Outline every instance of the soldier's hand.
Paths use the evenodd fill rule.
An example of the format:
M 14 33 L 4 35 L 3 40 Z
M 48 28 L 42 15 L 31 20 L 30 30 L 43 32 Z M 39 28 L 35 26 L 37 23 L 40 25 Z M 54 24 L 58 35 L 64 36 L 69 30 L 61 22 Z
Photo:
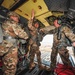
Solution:
M 33 19 L 35 15 L 34 9 L 32 9 L 31 15 L 31 19 Z
M 44 32 L 44 29 L 41 29 L 38 31 L 43 32 Z

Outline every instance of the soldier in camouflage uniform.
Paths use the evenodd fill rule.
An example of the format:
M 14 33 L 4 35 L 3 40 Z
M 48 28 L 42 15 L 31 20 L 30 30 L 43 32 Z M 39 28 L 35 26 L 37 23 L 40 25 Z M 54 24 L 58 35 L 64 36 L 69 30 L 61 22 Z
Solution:
M 9 18 L 3 22 L 5 23 L 2 24 L 3 34 L 4 34 L 3 37 L 3 41 L 0 45 L 0 56 L 2 56 L 3 66 L 4 75 L 15 75 L 17 67 L 18 59 L 18 51 L 17 38 L 16 40 L 17 37 L 25 39 L 28 39 L 28 35 L 27 34 L 20 26 L 18 22 L 19 22 L 20 17 L 17 13 L 13 12 L 10 12 L 7 14 Z
M 34 19 L 34 10 L 32 10 L 32 12 L 31 16 L 32 16 L 28 23 L 28 27 L 30 32 L 30 36 L 31 35 L 29 40 L 30 52 L 30 56 L 31 54 L 30 59 L 30 64 L 29 69 L 31 69 L 35 66 L 34 61 L 35 53 L 37 56 L 37 60 L 39 69 L 44 69 L 44 67 L 41 62 L 41 53 L 39 49 L 40 43 L 40 41 L 39 43 L 37 36 L 38 38 L 38 30 L 39 26 L 38 22 L 34 23 L 35 22 Z
M 65 26 L 67 25 L 62 26 L 56 22 L 59 20 L 55 20 L 54 22 L 54 26 L 50 26 L 40 29 L 40 31 L 44 32 L 46 35 L 48 32 L 53 34 L 54 36 L 53 41 L 53 45 L 51 55 L 51 61 L 50 68 L 46 68 L 46 70 L 51 71 L 53 71 L 56 66 L 56 62 L 57 54 L 59 53 L 63 63 L 66 65 L 72 66 L 72 65 L 69 59 L 69 54 L 67 49 L 68 43 L 66 42 L 68 42 L 66 38 L 67 36 L 71 41 L 73 46 L 75 46 L 75 41 L 74 43 L 75 39 L 75 35 L 73 34 L 71 29 L 69 28 L 71 27 Z M 59 35 L 58 32 L 59 28 L 60 29 L 59 33 L 62 33 L 60 35 L 62 36 L 57 36 Z M 59 37 L 60 37 L 60 38 L 59 39 Z

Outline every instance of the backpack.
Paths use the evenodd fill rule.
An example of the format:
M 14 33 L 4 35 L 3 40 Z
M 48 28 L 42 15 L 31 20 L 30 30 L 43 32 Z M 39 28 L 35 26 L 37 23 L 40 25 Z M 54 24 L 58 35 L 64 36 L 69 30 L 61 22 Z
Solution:
M 75 75 L 75 68 L 74 67 L 62 64 L 57 64 L 57 66 L 54 71 L 56 75 Z

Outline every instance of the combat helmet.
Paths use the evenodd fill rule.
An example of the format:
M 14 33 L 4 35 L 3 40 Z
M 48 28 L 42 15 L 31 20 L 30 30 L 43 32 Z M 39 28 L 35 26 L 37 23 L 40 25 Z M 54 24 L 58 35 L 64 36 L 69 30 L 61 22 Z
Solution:
M 15 16 L 19 18 L 20 20 L 20 16 L 15 12 L 11 11 L 7 13 L 7 15 L 8 17 L 13 16 Z

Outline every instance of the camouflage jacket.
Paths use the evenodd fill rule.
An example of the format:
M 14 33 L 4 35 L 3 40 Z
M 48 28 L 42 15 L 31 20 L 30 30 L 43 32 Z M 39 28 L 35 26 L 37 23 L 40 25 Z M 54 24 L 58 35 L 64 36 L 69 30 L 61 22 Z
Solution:
M 54 26 L 48 26 L 48 27 L 43 28 L 44 31 L 45 33 L 53 34 L 54 35 L 54 42 L 53 43 L 54 43 L 54 45 L 59 45 L 61 42 L 63 44 L 66 46 L 65 44 L 66 44 L 67 42 L 66 42 L 67 40 L 66 40 L 65 36 L 68 37 L 71 40 L 71 42 L 74 42 L 75 41 L 75 35 L 72 31 L 68 26 L 64 26 L 61 28 L 60 33 L 61 33 L 61 39 L 59 40 L 57 39 L 58 38 L 58 28 L 56 28 Z M 65 43 L 65 44 L 64 43 Z
M 35 46 L 37 46 L 39 43 L 37 36 L 38 38 L 38 28 L 35 28 L 33 25 L 33 20 L 31 18 L 28 22 L 28 26 L 30 33 L 30 37 L 29 44 L 33 45 L 32 44 Z
M 10 39 L 10 37 L 14 38 L 19 37 L 19 38 L 28 39 L 28 34 L 23 30 L 19 24 L 13 21 L 8 19 L 9 20 L 4 21 L 4 23 L 2 25 L 3 33 L 5 37 L 9 37 Z M 5 40 L 8 44 L 6 45 L 9 46 L 13 43 L 11 41 L 10 43 L 4 39 L 4 42 Z

